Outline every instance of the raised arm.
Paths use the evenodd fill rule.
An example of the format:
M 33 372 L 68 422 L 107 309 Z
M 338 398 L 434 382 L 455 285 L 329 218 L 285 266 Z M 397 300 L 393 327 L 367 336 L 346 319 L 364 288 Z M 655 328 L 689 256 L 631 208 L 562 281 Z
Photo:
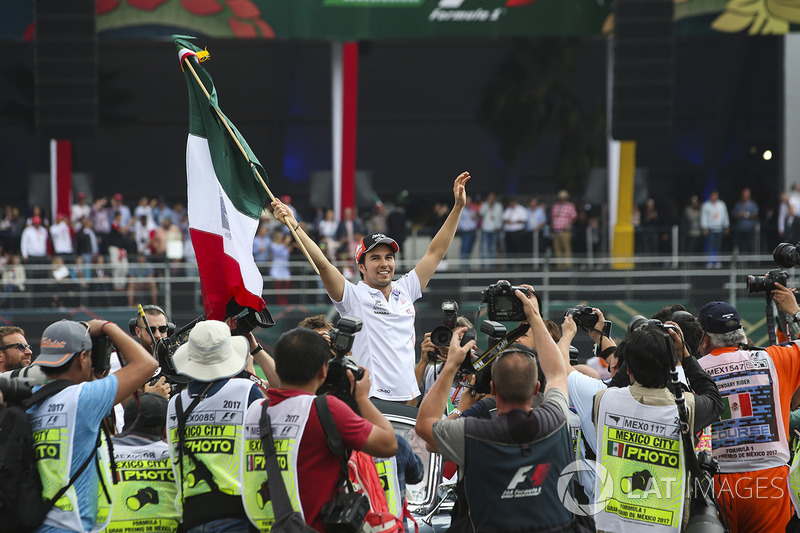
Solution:
M 569 352 L 572 341 L 577 333 L 577 325 L 574 320 L 573 316 L 570 314 L 565 316 L 561 328 L 562 332 L 562 336 L 557 345 L 558 346 L 565 364 L 566 372 L 569 373 L 576 371 L 570 364 L 570 356 Z
M 541 367 L 547 381 L 546 389 L 559 388 L 568 398 L 567 373 L 563 358 L 559 348 L 548 331 L 540 314 L 533 295 L 533 288 L 529 285 L 521 285 L 531 291 L 531 296 L 526 296 L 522 291 L 516 290 L 516 295 L 522 302 L 526 317 L 533 333 L 536 349 Z
M 462 172 L 454 181 L 454 205 L 446 220 L 431 242 L 425 254 L 416 265 L 414 269 L 420 281 L 420 289 L 424 290 L 450 246 L 458 227 L 458 223 L 462 210 L 466 203 L 466 193 L 465 186 L 470 177 L 469 172 Z
M 151 379 L 158 366 L 156 359 L 138 342 L 115 323 L 96 319 L 89 321 L 90 335 L 96 337 L 107 335 L 127 362 L 125 366 L 113 374 L 118 379 L 118 386 L 114 404 L 118 403 L 130 396 L 144 384 Z
M 346 281 L 344 277 L 335 266 L 331 264 L 316 242 L 312 240 L 294 218 L 292 210 L 277 198 L 272 201 L 273 212 L 276 219 L 291 228 L 296 228 L 296 232 L 298 237 L 302 242 L 320 273 L 320 276 L 328 294 L 334 301 L 338 302 L 342 300 Z

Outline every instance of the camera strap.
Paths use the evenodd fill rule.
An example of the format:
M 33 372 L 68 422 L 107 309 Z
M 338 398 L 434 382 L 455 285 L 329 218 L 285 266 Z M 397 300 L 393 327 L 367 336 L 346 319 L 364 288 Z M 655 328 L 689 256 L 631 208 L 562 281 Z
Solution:
M 267 472 L 267 480 L 274 516 L 273 531 L 280 532 L 315 532 L 304 521 L 299 512 L 295 511 L 287 492 L 280 467 L 277 461 L 275 448 L 272 434 L 271 419 L 268 412 L 269 398 L 265 398 L 263 402 L 259 424 L 259 435 L 262 445 L 262 450 L 265 460 L 265 468 Z
M 510 332 L 506 335 L 493 347 L 478 358 L 472 365 L 475 371 L 479 371 L 493 362 L 502 351 L 519 338 L 526 334 L 530 327 L 526 322 Z
M 221 492 L 217 484 L 214 480 L 212 474 L 208 468 L 185 443 L 185 438 L 186 422 L 189 416 L 212 387 L 218 381 L 214 381 L 209 383 L 193 400 L 185 412 L 183 411 L 182 402 L 182 393 L 177 395 L 176 400 L 176 412 L 178 424 L 178 437 L 180 440 L 180 445 L 178 448 L 178 460 L 180 471 L 181 500 L 185 501 L 183 483 L 184 478 L 183 455 L 186 452 L 196 465 L 196 470 L 199 472 L 201 479 L 206 481 L 215 492 Z
M 340 434 L 336 426 L 329 408 L 327 398 L 327 394 L 322 394 L 315 397 L 314 403 L 320 423 L 325 434 L 327 443 L 330 450 L 336 455 L 340 462 L 341 468 L 341 475 L 344 481 L 343 485 L 346 489 L 348 486 L 351 492 L 355 492 L 350 481 L 349 477 L 346 454 Z

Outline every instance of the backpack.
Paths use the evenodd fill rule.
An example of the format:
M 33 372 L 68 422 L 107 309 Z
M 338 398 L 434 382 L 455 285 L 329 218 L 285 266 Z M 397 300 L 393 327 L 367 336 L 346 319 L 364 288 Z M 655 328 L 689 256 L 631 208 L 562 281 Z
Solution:
M 94 454 L 92 454 L 76 473 L 70 478 L 69 483 L 49 500 L 42 501 L 43 488 L 36 461 L 32 431 L 26 409 L 63 390 L 75 383 L 64 380 L 58 380 L 47 384 L 29 398 L 17 403 L 9 403 L 0 413 L 0 533 L 24 533 L 35 530 L 42 524 L 50 510 L 83 471 Z

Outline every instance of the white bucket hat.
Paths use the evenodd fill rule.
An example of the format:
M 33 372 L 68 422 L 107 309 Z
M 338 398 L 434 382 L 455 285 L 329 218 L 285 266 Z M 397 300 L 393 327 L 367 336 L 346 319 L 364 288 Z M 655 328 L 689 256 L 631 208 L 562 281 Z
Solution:
M 230 326 L 220 321 L 209 320 L 198 323 L 191 331 L 187 342 L 178 348 L 173 357 L 173 363 L 178 373 L 198 381 L 207 382 L 231 377 L 240 373 L 243 369 L 248 358 L 249 342 L 244 336 L 231 336 Z

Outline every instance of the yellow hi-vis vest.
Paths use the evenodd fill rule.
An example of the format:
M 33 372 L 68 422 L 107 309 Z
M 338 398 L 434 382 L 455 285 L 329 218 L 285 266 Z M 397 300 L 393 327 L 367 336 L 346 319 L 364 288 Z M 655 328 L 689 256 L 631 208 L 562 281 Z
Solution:
M 167 443 L 159 440 L 144 444 L 138 444 L 143 439 L 136 437 L 124 437 L 115 441 L 114 448 L 118 480 L 114 487 L 114 504 L 109 525 L 105 531 L 109 533 L 138 533 L 144 531 L 151 533 L 177 533 L 181 516 L 175 505 L 177 490 Z
M 276 458 L 282 473 L 283 482 L 293 509 L 303 515 L 297 478 L 297 466 L 300 442 L 302 438 L 313 402 L 316 396 L 312 395 L 301 395 L 285 399 L 276 405 L 269 405 L 268 412 L 271 420 L 273 440 L 276 452 Z M 240 469 L 243 487 L 242 498 L 245 511 L 251 523 L 261 531 L 268 533 L 274 522 L 272 503 L 268 498 L 269 492 L 266 467 L 260 436 L 260 419 L 263 402 L 254 402 L 247 411 L 244 427 L 242 465 Z

